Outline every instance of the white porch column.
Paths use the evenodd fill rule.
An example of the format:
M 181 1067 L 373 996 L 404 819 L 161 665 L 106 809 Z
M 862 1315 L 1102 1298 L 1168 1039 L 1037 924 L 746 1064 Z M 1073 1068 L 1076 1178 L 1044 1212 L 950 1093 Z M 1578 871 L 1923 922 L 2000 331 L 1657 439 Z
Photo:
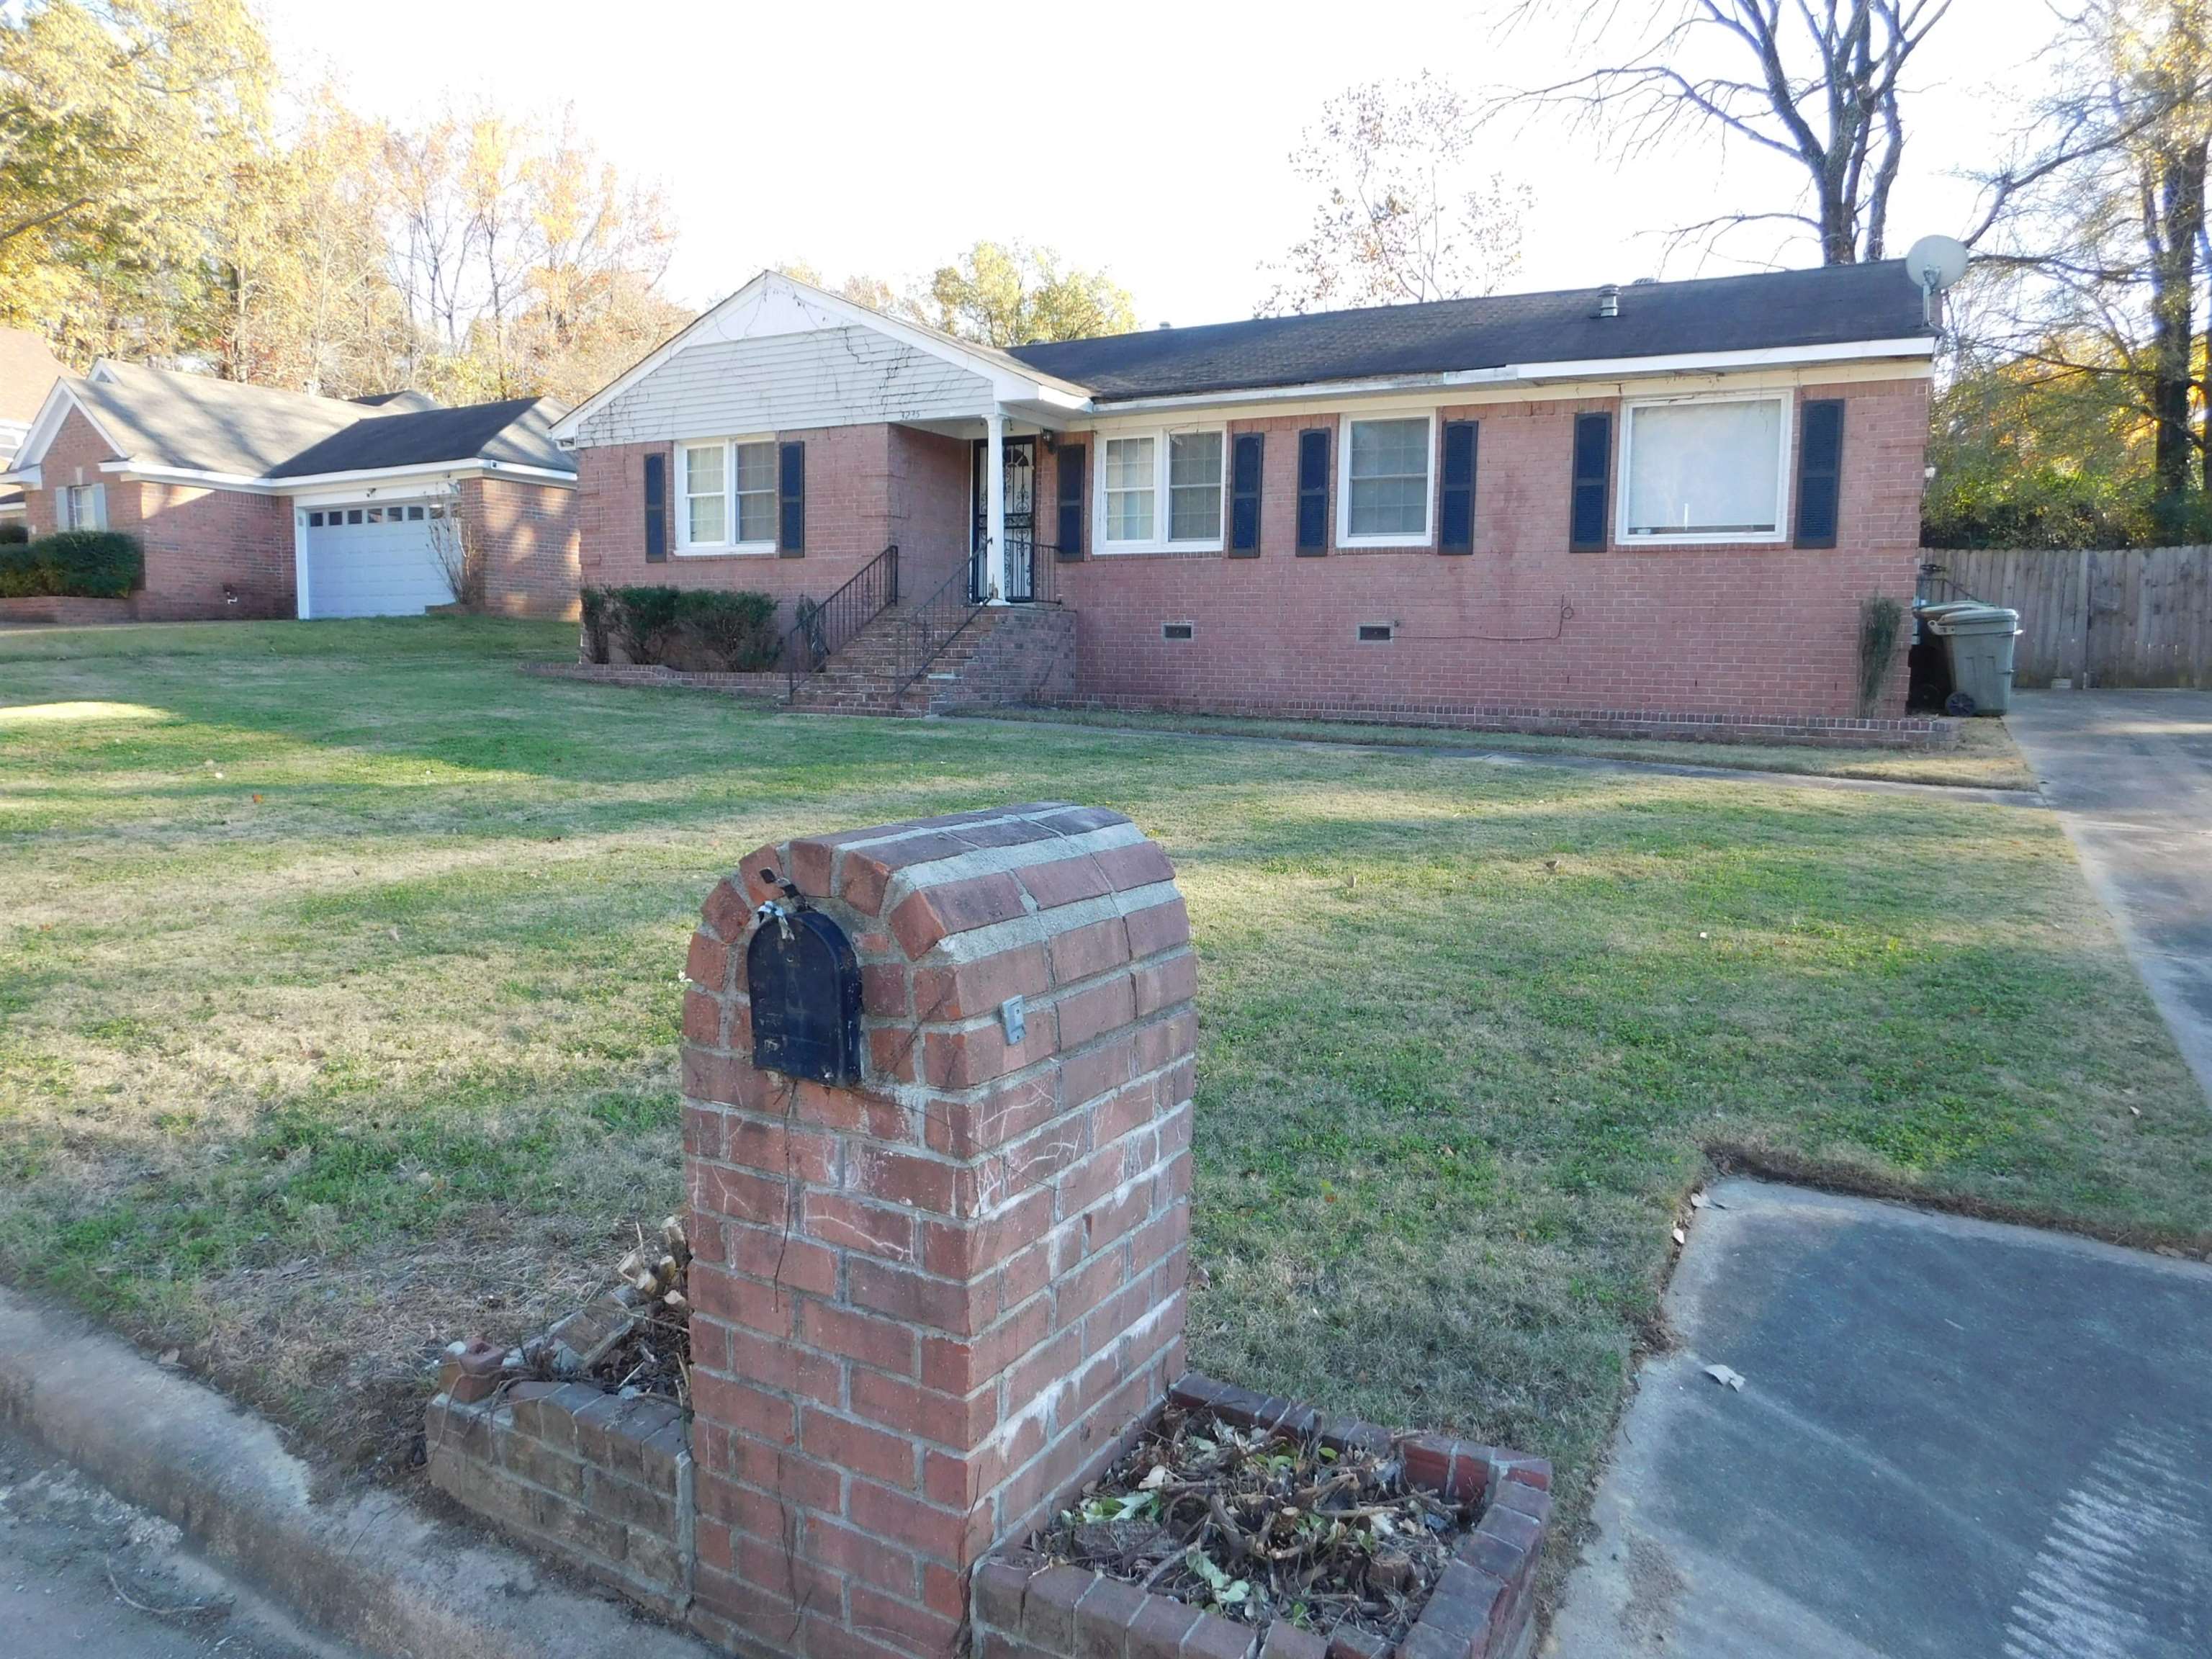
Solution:
M 1003 410 L 995 404 L 987 416 L 986 472 L 985 479 L 987 554 L 985 567 L 990 585 L 990 600 L 995 604 L 1006 604 L 1005 597 L 1011 590 L 1011 574 L 1007 567 L 1008 548 L 1005 520 L 1005 437 L 1006 418 Z

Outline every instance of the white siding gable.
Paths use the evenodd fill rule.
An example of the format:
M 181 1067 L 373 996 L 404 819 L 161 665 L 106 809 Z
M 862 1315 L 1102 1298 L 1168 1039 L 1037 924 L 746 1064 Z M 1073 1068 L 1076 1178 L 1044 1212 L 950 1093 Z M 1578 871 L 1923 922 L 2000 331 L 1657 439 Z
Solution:
M 991 407 L 993 390 L 987 378 L 866 325 L 847 322 L 796 292 L 771 285 L 745 302 L 708 317 L 658 363 L 589 414 L 575 430 L 578 445 L 589 447 L 894 421 L 916 421 L 980 416 Z

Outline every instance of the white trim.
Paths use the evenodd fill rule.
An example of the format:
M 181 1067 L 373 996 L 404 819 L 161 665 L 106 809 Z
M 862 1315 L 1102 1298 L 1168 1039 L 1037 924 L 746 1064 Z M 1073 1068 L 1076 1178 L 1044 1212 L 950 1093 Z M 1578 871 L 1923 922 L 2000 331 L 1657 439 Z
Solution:
M 1336 479 L 1335 547 L 1342 549 L 1423 549 L 1433 546 L 1437 526 L 1437 483 L 1438 416 L 1433 410 L 1402 413 L 1381 410 L 1364 410 L 1356 413 L 1347 412 L 1340 416 L 1336 438 Z M 1424 530 L 1418 537 L 1399 532 L 1354 535 L 1351 530 L 1351 427 L 1354 424 L 1419 418 L 1427 423 L 1426 462 L 1424 492 Z
M 295 503 L 293 510 L 293 541 L 295 586 L 295 615 L 298 620 L 312 620 L 309 584 L 309 564 L 307 539 L 307 510 Z
M 676 463 L 671 497 L 678 532 L 670 544 L 672 552 L 680 557 L 772 556 L 778 552 L 778 537 L 741 542 L 732 540 L 738 524 L 736 451 L 739 447 L 765 445 L 775 453 L 778 440 L 775 434 L 750 434 L 724 437 L 705 436 L 677 440 L 673 444 Z M 724 540 L 694 544 L 690 537 L 689 450 L 720 447 L 723 459 L 722 496 L 725 533 Z M 771 503 L 780 510 L 780 471 L 770 490 Z
M 1324 401 L 1453 389 L 1549 386 L 1565 380 L 1612 381 L 1677 374 L 1735 373 L 1757 369 L 1887 360 L 1932 360 L 1936 343 L 1931 338 L 1917 337 L 1800 347 L 1507 365 L 1496 368 L 1355 380 L 1310 381 L 1272 387 L 1231 388 L 1211 392 L 1093 401 L 1092 409 L 1098 417 L 1287 401 Z
M 417 481 L 428 485 L 465 476 L 521 479 L 574 489 L 578 484 L 575 473 L 518 464 L 478 459 L 470 459 L 277 477 L 222 473 L 193 469 L 139 465 L 126 460 L 102 462 L 98 470 L 126 481 L 162 483 L 282 496 L 333 489 L 356 492 L 365 486 L 398 488 Z
M 768 294 L 783 294 L 824 313 L 836 325 L 864 327 L 985 379 L 990 384 L 989 401 L 975 413 L 984 416 L 994 404 L 1032 404 L 1074 413 L 1088 412 L 1092 404 L 1086 388 L 1019 366 L 1013 360 L 929 329 L 870 309 L 780 272 L 763 271 L 550 425 L 554 441 L 570 447 L 578 442 L 583 427 L 608 404 L 681 353 L 702 330 L 717 337 L 720 319 Z
M 1226 423 L 1206 422 L 1100 430 L 1097 433 L 1092 509 L 1092 547 L 1100 557 L 1154 554 L 1204 554 L 1222 552 L 1225 546 L 1231 465 L 1230 434 Z M 1173 437 L 1216 433 L 1221 441 L 1217 522 L 1213 536 L 1178 539 L 1171 538 L 1172 502 L 1170 478 L 1170 447 Z M 1148 438 L 1153 440 L 1153 535 L 1143 541 L 1111 540 L 1107 534 L 1107 443 Z
M 33 465 L 21 470 L 0 471 L 0 487 L 18 486 L 27 489 L 35 489 L 42 487 L 42 471 L 40 467 Z
M 1616 549 L 1692 545 L 1778 545 L 1790 539 L 1794 427 L 1797 400 L 1788 390 L 1758 390 L 1692 394 L 1623 401 L 1620 407 L 1619 455 L 1613 486 L 1614 497 L 1613 545 Z M 1770 532 L 1630 532 L 1628 503 L 1635 416 L 1639 410 L 1750 402 L 1771 402 L 1778 404 L 1775 528 Z
M 124 447 L 104 426 L 89 404 L 76 395 L 70 380 L 58 379 L 47 393 L 24 439 L 9 460 L 19 470 L 38 465 L 64 423 L 71 408 L 82 415 L 105 445 L 119 453 Z M 101 365 L 95 364 L 95 376 Z

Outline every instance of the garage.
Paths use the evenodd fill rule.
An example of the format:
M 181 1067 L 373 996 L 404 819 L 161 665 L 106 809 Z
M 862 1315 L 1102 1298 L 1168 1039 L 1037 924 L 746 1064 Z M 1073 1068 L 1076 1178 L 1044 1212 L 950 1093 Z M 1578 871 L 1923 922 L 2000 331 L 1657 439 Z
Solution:
M 447 511 L 443 503 L 359 503 L 308 509 L 303 530 L 307 614 L 319 618 L 421 614 L 430 606 L 449 603 L 453 598 L 436 551 Z

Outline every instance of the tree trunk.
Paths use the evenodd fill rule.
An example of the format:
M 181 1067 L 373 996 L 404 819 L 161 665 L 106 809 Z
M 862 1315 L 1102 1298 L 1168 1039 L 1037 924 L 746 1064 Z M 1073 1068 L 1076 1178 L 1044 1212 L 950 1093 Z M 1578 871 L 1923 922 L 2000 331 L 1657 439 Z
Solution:
M 2195 443 L 2190 398 L 2193 378 L 2196 248 L 2204 221 L 2206 148 L 2201 142 L 2159 158 L 2158 217 L 2151 271 L 2153 337 L 2151 404 L 2155 426 L 2154 475 L 2161 500 L 2177 501 L 2186 492 Z

